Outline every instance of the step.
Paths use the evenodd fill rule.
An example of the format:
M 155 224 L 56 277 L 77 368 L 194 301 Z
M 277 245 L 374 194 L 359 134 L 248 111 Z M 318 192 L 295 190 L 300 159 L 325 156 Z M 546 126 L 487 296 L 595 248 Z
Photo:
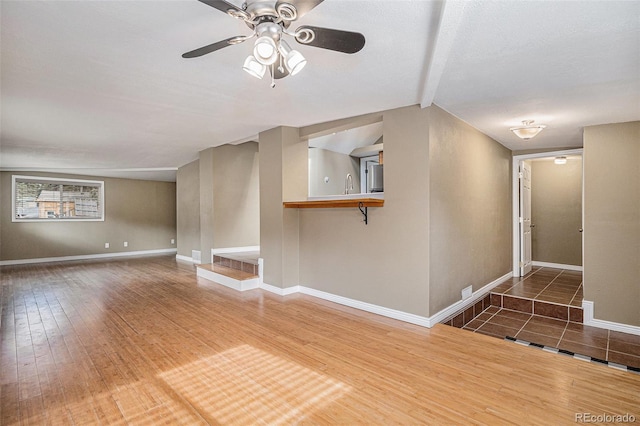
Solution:
M 541 316 L 557 319 L 566 320 L 574 322 L 583 323 L 583 311 L 582 307 L 578 306 L 556 303 L 547 301 L 516 296 L 501 293 L 491 292 L 490 299 L 491 305 L 498 307 L 525 313 L 530 313 Z
M 213 256 L 213 264 L 257 275 L 259 270 L 258 265 L 259 251 L 253 252 L 225 253 L 220 253 Z
M 259 284 L 259 276 L 255 274 L 217 264 L 202 264 L 197 266 L 197 276 L 201 277 L 214 282 L 239 291 L 244 291 L 258 288 Z

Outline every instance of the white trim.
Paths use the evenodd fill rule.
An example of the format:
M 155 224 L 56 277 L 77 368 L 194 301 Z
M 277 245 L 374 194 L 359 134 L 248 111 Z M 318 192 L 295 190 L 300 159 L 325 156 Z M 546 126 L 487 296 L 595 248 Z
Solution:
M 176 254 L 176 260 L 183 261 L 191 263 L 194 263 L 193 259 L 190 257 L 182 255 Z
M 0 261 L 0 266 L 9 265 L 14 265 L 38 263 L 43 263 L 67 261 L 100 259 L 147 255 L 176 253 L 178 249 L 173 248 L 169 249 L 161 249 L 111 253 L 86 255 L 66 256 L 58 257 L 40 258 L 28 259 L 8 260 Z
M 299 286 L 299 292 L 333 302 L 376 314 L 418 325 L 430 328 L 434 323 L 429 318 L 392 309 L 344 297 L 302 286 Z
M 439 323 L 459 312 L 472 306 L 488 294 L 490 291 L 501 283 L 507 280 L 513 275 L 509 272 L 473 292 L 472 296 L 467 299 L 461 300 L 447 307 L 430 317 L 431 324 Z
M 513 277 L 520 277 L 520 246 L 519 211 L 519 184 L 518 180 L 519 166 L 519 162 L 529 159 L 573 155 L 584 155 L 583 148 L 566 150 L 543 152 L 531 154 L 516 155 L 512 157 L 512 240 Z M 584 197 L 584 176 L 582 185 Z M 583 199 L 582 209 L 584 215 L 584 201 Z
M 574 271 L 583 271 L 583 266 L 578 265 L 574 265 L 562 264 L 546 262 L 532 261 L 532 265 L 535 266 L 552 268 L 569 270 Z
M 583 300 L 582 304 L 583 312 L 583 322 L 585 325 L 631 334 L 640 335 L 640 327 L 603 320 L 595 319 L 594 316 L 594 302 L 592 301 Z
M 300 286 L 295 286 L 284 288 L 277 287 L 263 282 L 260 283 L 260 288 L 266 291 L 276 294 L 280 296 L 285 296 L 296 293 L 300 293 Z
M 223 248 L 211 249 L 211 251 L 212 255 L 216 254 L 225 253 L 236 253 L 252 251 L 257 251 L 261 250 L 259 245 L 257 246 L 233 247 L 227 248 Z
M 259 287 L 259 278 L 254 278 L 246 280 L 238 280 L 212 271 L 204 268 L 197 267 L 197 276 L 201 277 L 216 283 L 239 291 L 243 291 L 255 289 Z
M 470 298 L 459 301 L 430 317 L 425 317 L 349 298 L 333 294 L 303 286 L 294 286 L 286 288 L 282 288 L 263 283 L 259 286 L 264 290 L 283 296 L 295 293 L 300 293 L 316 297 L 336 303 L 391 318 L 430 328 L 434 325 L 443 321 L 457 312 L 475 304 L 480 299 L 488 294 L 490 290 L 511 277 L 511 272 L 509 272 L 474 292 Z
M 492 289 L 499 284 L 511 277 L 511 271 L 474 292 L 470 298 L 459 301 L 430 317 L 425 317 L 365 302 L 302 286 L 293 286 L 285 288 L 278 287 L 270 284 L 264 283 L 261 275 L 259 280 L 258 285 L 254 287 L 240 288 L 237 283 L 227 282 L 228 278 L 212 272 L 198 268 L 198 276 L 202 277 L 240 291 L 257 288 L 282 296 L 300 293 L 383 316 L 430 328 L 434 325 L 443 321 L 457 312 L 471 306 L 487 294 Z

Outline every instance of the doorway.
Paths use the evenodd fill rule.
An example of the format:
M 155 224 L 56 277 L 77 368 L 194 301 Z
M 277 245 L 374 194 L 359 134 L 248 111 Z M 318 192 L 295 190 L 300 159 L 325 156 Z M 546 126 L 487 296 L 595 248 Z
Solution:
M 532 247 L 537 235 L 544 235 L 548 244 L 543 244 L 539 247 L 553 247 L 555 243 L 549 241 L 550 236 L 558 238 L 557 232 L 550 231 L 550 227 L 546 223 L 543 230 L 536 226 L 535 208 L 531 209 L 532 203 L 536 202 L 536 197 L 530 198 L 531 194 L 535 194 L 535 170 L 531 171 L 531 164 L 548 158 L 552 164 L 554 158 L 561 157 L 571 158 L 582 157 L 583 149 L 566 150 L 513 156 L 513 178 L 512 182 L 513 216 L 513 277 L 523 276 L 530 272 L 532 266 L 559 267 L 563 269 L 582 270 L 582 265 L 570 265 L 558 262 L 540 261 L 536 257 L 537 253 Z M 580 200 L 578 225 L 572 224 L 569 232 L 576 233 L 581 258 L 583 237 L 582 233 L 583 207 L 582 168 L 580 168 L 579 182 L 580 186 L 578 196 Z M 538 217 L 557 218 L 561 212 L 550 211 Z M 566 239 L 559 238 L 558 241 L 565 241 Z M 534 215 L 530 214 L 533 209 Z

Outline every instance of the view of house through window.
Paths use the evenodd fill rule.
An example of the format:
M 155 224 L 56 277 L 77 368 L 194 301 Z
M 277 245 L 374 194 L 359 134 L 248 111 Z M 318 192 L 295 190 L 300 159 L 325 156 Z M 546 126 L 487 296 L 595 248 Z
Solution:
M 103 195 L 104 181 L 95 181 L 19 176 L 13 176 L 13 183 L 14 221 L 29 220 L 104 220 L 103 209 Z

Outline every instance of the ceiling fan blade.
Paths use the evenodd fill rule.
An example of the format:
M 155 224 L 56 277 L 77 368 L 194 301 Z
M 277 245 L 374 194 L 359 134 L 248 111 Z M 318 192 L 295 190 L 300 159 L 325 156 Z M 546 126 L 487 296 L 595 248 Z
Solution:
M 221 49 L 228 46 L 233 45 L 228 41 L 233 40 L 238 38 L 236 37 L 232 37 L 227 39 L 223 40 L 217 42 L 182 54 L 182 58 L 192 58 L 199 57 L 204 55 Z
M 278 0 L 276 3 L 276 10 L 279 10 L 280 5 L 284 4 L 288 4 L 294 6 L 296 10 L 297 14 L 296 15 L 296 19 L 298 19 L 307 13 L 320 4 L 324 0 Z
M 231 9 L 235 11 L 241 11 L 243 10 L 234 5 L 223 0 L 197 0 L 224 13 L 227 14 L 229 9 Z
M 301 34 L 295 38 L 299 43 L 325 49 L 351 54 L 358 52 L 365 46 L 365 38 L 361 33 L 311 26 L 302 26 L 296 29 L 296 34 Z M 311 40 L 307 42 L 309 32 L 312 32 L 314 36 Z

